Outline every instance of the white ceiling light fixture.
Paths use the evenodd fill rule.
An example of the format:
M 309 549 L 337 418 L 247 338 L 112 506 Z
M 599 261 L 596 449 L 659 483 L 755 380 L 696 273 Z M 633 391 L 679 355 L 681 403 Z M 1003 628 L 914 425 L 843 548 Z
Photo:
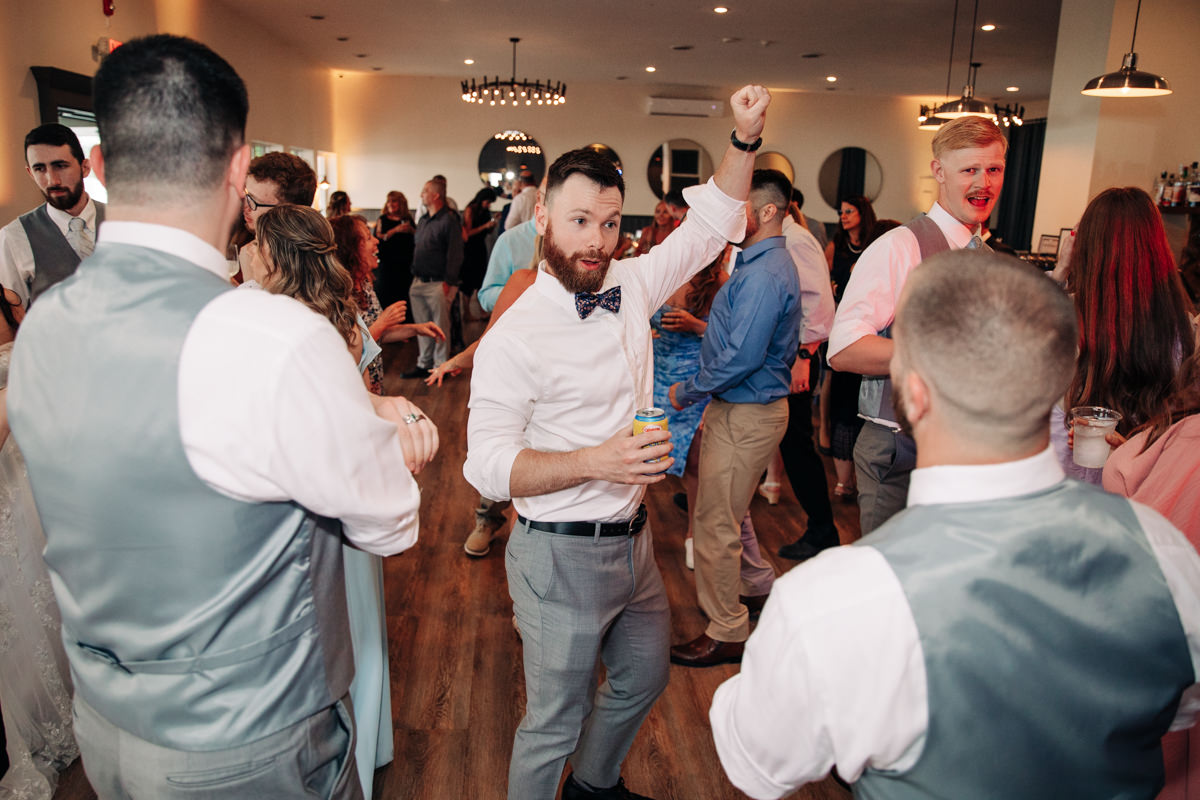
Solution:
M 995 31 L 997 26 L 991 23 L 986 23 L 980 27 L 980 31 L 981 30 L 985 32 L 990 32 Z
M 1138 0 L 1134 23 L 1130 49 L 1124 56 L 1122 66 L 1118 71 L 1098 76 L 1090 80 L 1080 92 L 1085 95 L 1107 97 L 1138 97 L 1159 96 L 1171 94 L 1172 90 L 1165 78 L 1152 73 L 1137 70 L 1137 54 L 1134 47 L 1140 13 L 1141 0 Z
M 971 27 L 972 31 L 968 62 L 968 78 L 961 97 L 957 99 L 944 103 L 937 107 L 934 116 L 945 120 L 949 120 L 967 116 L 976 116 L 996 121 L 996 116 L 989 106 L 974 96 L 974 86 L 978 68 L 981 64 L 973 61 L 973 50 L 979 2 L 975 0 L 974 14 Z
M 724 14 L 728 13 L 729 9 L 723 6 L 718 6 L 713 9 L 714 13 L 719 14 Z
M 647 73 L 651 73 L 656 72 L 656 67 L 651 65 L 644 68 Z
M 829 75 L 824 79 L 828 82 L 833 83 L 837 81 L 838 79 L 836 75 Z
M 531 106 L 535 103 L 540 106 L 547 105 L 553 106 L 565 103 L 566 84 L 549 80 L 529 82 L 527 78 L 517 81 L 516 76 L 516 48 L 520 37 L 509 37 L 513 47 L 512 68 L 512 78 L 503 81 L 498 75 L 494 78 L 483 77 L 479 83 L 474 80 L 461 82 L 461 98 L 464 102 L 495 106 L 498 100 L 500 106 L 511 105 L 515 107 L 519 105 Z

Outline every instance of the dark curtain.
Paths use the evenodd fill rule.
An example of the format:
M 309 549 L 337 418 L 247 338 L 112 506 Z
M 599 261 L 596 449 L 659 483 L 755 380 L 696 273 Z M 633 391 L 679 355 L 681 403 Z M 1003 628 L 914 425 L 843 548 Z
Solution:
M 1004 185 L 997 211 L 994 215 L 992 228 L 1004 243 L 1017 250 L 1030 250 L 1046 127 L 1046 119 L 1026 121 L 1022 126 L 1009 128 L 1009 147 L 1006 164 Z M 1058 231 L 1046 231 L 1042 233 L 1058 234 Z
M 842 149 L 842 159 L 839 173 L 837 197 L 841 199 L 854 195 L 862 195 L 864 190 L 865 175 L 866 153 L 864 149 L 856 147 L 847 147 Z

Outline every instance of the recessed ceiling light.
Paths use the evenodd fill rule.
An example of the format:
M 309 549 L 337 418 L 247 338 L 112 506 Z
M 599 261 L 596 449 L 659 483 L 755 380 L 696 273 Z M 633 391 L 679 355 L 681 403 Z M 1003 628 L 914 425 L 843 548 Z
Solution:
M 616 78 L 615 79 L 619 81 L 626 80 L 628 79 L 628 76 L 620 75 L 622 76 L 616 76 Z
M 379 66 L 376 66 L 372 67 L 373 71 L 382 71 L 384 67 Z
M 806 53 L 801 55 L 801 58 L 806 59 L 814 59 L 822 57 L 823 54 L 814 52 L 815 53 Z
M 337 36 L 337 41 L 341 42 L 345 42 L 349 41 L 349 37 L 347 36 Z
M 720 14 L 724 14 L 728 12 L 729 8 L 722 6 L 718 6 L 713 9 L 714 13 Z
M 468 58 L 464 60 L 464 64 L 468 65 L 472 65 L 475 63 L 474 59 Z
M 833 75 L 829 75 L 824 79 L 828 82 L 832 83 L 837 81 L 838 80 L 837 76 Z
M 1009 86 L 1005 88 L 1007 92 L 1018 92 L 1021 88 L 1017 86 Z
M 355 54 L 357 58 L 366 58 L 368 54 L 364 53 Z
M 325 15 L 310 15 L 310 20 L 320 21 L 325 19 Z
M 685 44 L 681 45 L 675 45 L 671 48 L 676 51 L 689 51 L 695 48 L 694 46 L 689 44 Z
M 994 31 L 996 28 L 996 24 L 988 23 L 981 26 L 980 30 L 987 32 Z
M 647 66 L 645 69 L 646 72 L 651 73 L 656 72 L 656 67 L 654 66 Z

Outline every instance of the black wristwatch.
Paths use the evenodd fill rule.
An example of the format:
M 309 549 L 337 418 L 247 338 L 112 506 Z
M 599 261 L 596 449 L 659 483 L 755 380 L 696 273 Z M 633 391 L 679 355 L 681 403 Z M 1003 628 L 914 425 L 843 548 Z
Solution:
M 814 357 L 813 353 L 803 347 L 801 347 L 798 352 L 797 357 L 803 360 L 810 360 Z
M 733 146 L 738 149 L 745 152 L 755 152 L 761 147 L 763 140 L 760 136 L 755 142 L 748 144 L 738 139 L 736 135 L 736 128 L 731 133 L 730 140 Z

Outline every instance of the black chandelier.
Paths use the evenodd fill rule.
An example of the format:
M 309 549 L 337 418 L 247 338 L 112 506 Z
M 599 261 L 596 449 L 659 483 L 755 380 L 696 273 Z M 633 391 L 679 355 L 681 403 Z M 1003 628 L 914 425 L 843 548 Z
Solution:
M 1006 104 L 1002 106 L 994 103 L 993 110 L 997 118 L 997 123 L 1007 127 L 1011 125 L 1022 126 L 1026 110 L 1024 106 L 1017 104 L 1010 106 Z
M 464 102 L 491 105 L 531 106 L 560 105 L 565 103 L 566 83 L 547 80 L 530 82 L 526 77 L 519 81 L 516 78 L 516 47 L 520 37 L 511 37 L 513 52 L 512 78 L 503 81 L 499 76 L 492 78 L 485 76 L 477 83 L 473 78 L 469 83 L 465 79 L 461 83 L 462 91 L 461 98 Z

